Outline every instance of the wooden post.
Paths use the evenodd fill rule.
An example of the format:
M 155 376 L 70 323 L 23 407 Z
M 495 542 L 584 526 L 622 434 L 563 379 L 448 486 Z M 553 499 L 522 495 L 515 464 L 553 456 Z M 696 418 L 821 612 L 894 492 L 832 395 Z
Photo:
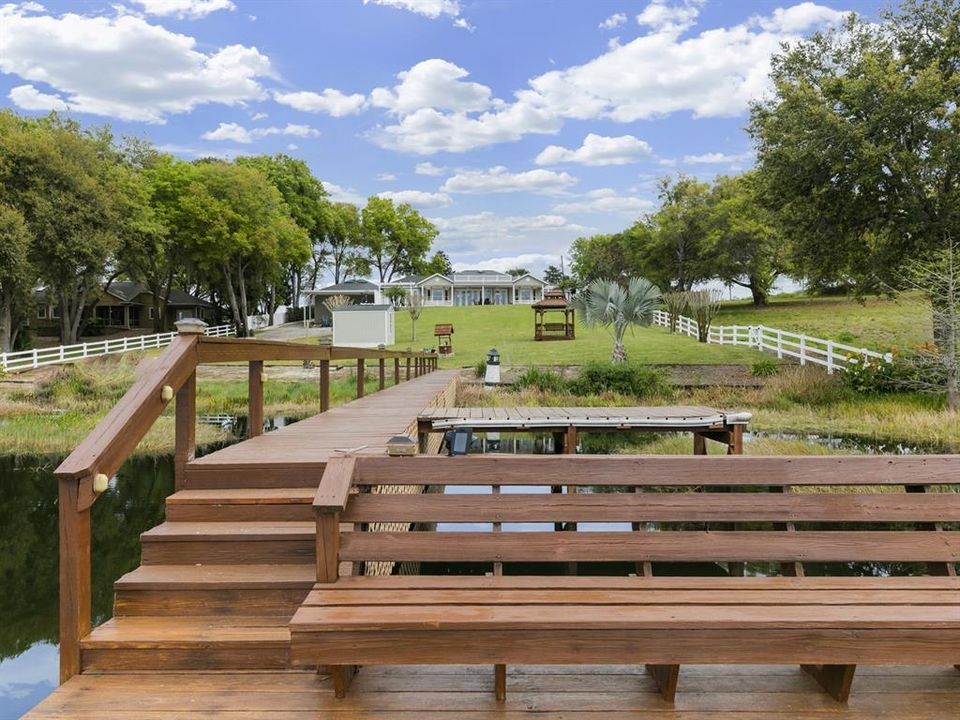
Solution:
M 411 358 L 408 356 L 406 359 L 406 376 L 405 378 L 408 382 L 411 378 Z
M 320 360 L 320 377 L 319 381 L 320 395 L 320 412 L 322 413 L 329 410 L 330 402 L 330 360 Z
M 60 478 L 58 496 L 59 524 L 59 636 L 60 682 L 63 683 L 81 671 L 80 641 L 91 631 L 91 533 L 90 508 L 79 510 L 79 481 Z
M 365 366 L 365 360 L 362 358 L 358 358 L 356 370 L 357 378 L 356 396 L 358 399 L 364 396 Z
M 262 434 L 264 417 L 263 412 L 263 361 L 249 361 L 248 366 L 248 402 L 247 437 L 252 438 Z
M 379 362 L 379 390 L 383 390 L 385 387 L 385 359 L 380 357 Z
M 394 357 L 394 385 L 398 385 L 400 382 L 400 361 L 399 357 Z
M 176 491 L 184 489 L 186 478 L 186 465 L 195 458 L 196 442 L 196 372 L 194 371 L 177 392 L 175 410 L 175 461 L 174 470 Z
M 695 432 L 693 436 L 693 455 L 707 455 L 706 438 L 700 434 Z
M 727 454 L 730 455 L 743 455 L 743 440 L 744 426 L 740 424 L 730 426 L 729 439 Z

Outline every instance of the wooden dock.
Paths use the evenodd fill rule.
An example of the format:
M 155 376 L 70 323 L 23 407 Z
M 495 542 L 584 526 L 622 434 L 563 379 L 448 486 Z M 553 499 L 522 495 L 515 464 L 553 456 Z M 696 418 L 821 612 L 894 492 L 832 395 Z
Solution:
M 950 666 L 864 667 L 847 706 L 818 691 L 817 680 L 796 666 L 684 665 L 684 686 L 673 704 L 663 699 L 663 688 L 640 665 L 556 666 L 512 664 L 506 679 L 506 701 L 496 701 L 494 674 L 463 666 L 368 666 L 360 670 L 346 698 L 336 699 L 330 676 L 292 667 L 290 620 L 306 599 L 325 560 L 318 555 L 316 502 L 322 473 L 337 451 L 353 450 L 365 464 L 376 463 L 391 435 L 416 433 L 419 414 L 429 406 L 449 404 L 457 373 L 436 371 L 435 356 L 181 337 L 140 378 L 125 398 L 57 472 L 60 485 L 61 687 L 26 716 L 30 718 L 228 718 L 304 718 L 435 720 L 537 717 L 567 720 L 638 717 L 669 720 L 945 720 L 957 718 L 957 671 Z M 263 362 L 270 359 L 315 359 L 328 371 L 331 358 L 379 361 L 380 392 L 364 396 L 359 382 L 357 400 L 284 428 L 198 459 L 192 458 L 192 397 L 197 363 L 244 359 L 250 362 L 251 418 L 262 408 Z M 142 534 L 142 566 L 116 581 L 114 618 L 90 629 L 90 506 L 104 483 L 174 395 L 177 399 L 177 491 L 167 499 L 166 522 Z M 490 458 L 481 476 L 458 472 L 457 483 L 513 483 L 497 464 L 510 459 Z M 408 476 L 389 474 L 402 487 L 433 483 L 411 473 L 420 461 L 385 459 L 409 468 Z M 577 484 L 619 484 L 622 471 L 603 477 L 584 465 Z M 926 507 L 930 518 L 955 512 L 954 503 L 932 512 L 916 493 L 914 506 Z M 400 381 L 402 358 L 413 360 L 413 375 Z M 394 363 L 396 385 L 386 382 L 385 367 Z M 528 460 L 516 458 L 513 472 L 522 473 Z M 932 559 L 955 558 L 949 547 Z M 578 505 L 592 502 L 589 496 L 571 496 Z M 383 486 L 368 476 L 365 490 Z M 936 580 L 954 589 L 955 577 Z M 319 387 L 322 410 L 325 380 Z

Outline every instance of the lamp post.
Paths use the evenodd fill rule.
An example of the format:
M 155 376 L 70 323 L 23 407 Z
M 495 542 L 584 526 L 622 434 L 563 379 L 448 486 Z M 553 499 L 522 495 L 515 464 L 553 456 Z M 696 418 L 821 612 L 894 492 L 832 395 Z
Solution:
M 486 369 L 484 383 L 486 387 L 492 387 L 500 384 L 501 379 L 500 368 L 500 355 L 496 348 L 492 348 L 487 354 Z

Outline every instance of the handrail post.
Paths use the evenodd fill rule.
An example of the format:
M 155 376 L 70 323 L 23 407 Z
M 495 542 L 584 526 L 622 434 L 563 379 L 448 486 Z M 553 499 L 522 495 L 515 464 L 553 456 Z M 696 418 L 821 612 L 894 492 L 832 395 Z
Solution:
M 177 392 L 175 410 L 175 457 L 174 468 L 175 490 L 179 491 L 185 488 L 186 480 L 186 465 L 195 458 L 196 444 L 196 372 L 194 371 Z
M 320 373 L 319 385 L 320 397 L 320 413 L 328 412 L 330 404 L 330 361 L 326 359 L 319 361 Z
M 394 385 L 398 385 L 400 382 L 400 358 L 395 356 L 394 361 Z
M 91 533 L 90 508 L 79 509 L 79 481 L 71 479 L 60 479 L 58 494 L 59 532 L 59 636 L 60 680 L 61 684 L 80 672 L 81 668 L 80 640 L 91 631 Z
M 261 435 L 263 431 L 264 414 L 263 407 L 263 361 L 253 360 L 248 362 L 248 404 L 247 437 L 251 438 Z
M 357 379 L 356 396 L 358 399 L 364 396 L 365 366 L 365 360 L 362 358 L 357 358 L 357 368 L 356 366 Z
M 379 360 L 379 390 L 385 389 L 385 360 L 382 356 Z
M 405 378 L 408 382 L 411 378 L 411 358 L 408 356 L 406 359 L 406 376 Z

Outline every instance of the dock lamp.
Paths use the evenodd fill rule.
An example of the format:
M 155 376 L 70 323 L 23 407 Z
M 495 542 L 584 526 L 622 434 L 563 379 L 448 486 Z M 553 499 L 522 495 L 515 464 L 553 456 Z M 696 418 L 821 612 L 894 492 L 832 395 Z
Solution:
M 485 386 L 491 387 L 500 384 L 501 380 L 500 367 L 500 354 L 495 347 L 488 351 L 487 355 L 486 368 L 484 382 Z

